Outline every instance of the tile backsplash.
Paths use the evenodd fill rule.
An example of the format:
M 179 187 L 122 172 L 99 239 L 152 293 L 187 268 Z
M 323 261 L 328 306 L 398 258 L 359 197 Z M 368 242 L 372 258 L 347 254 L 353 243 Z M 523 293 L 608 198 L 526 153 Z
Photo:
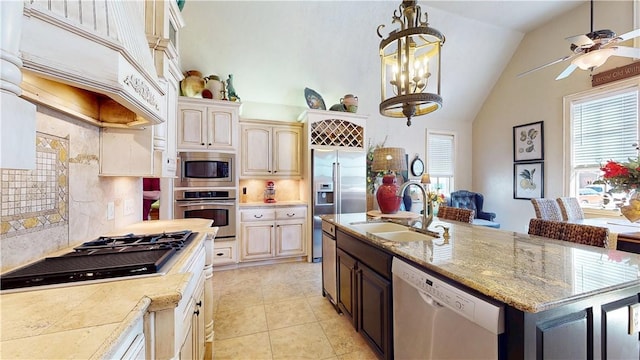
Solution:
M 34 170 L 22 170 L 0 169 L 0 271 L 6 271 L 79 244 L 141 220 L 142 204 L 142 179 L 137 177 L 118 177 L 100 176 L 100 128 L 86 123 L 47 107 L 38 105 L 36 117 L 37 153 L 37 163 Z M 124 214 L 124 203 L 128 200 L 134 201 L 134 214 Z M 107 203 L 114 203 L 114 219 L 107 218 Z
M 57 226 L 68 226 L 68 202 L 69 188 L 68 173 L 69 165 L 68 160 L 69 140 L 46 134 L 37 133 L 36 140 L 36 168 L 32 170 L 24 170 L 4 169 L 0 170 L 0 174 L 2 181 L 0 187 L 1 220 L 0 233 L 3 237 L 10 237 L 32 232 L 40 231 L 45 228 Z

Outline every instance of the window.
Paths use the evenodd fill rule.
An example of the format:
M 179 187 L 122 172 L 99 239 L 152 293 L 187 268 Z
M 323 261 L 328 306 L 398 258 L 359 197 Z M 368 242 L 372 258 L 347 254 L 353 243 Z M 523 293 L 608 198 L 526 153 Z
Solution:
M 454 187 L 455 142 L 455 134 L 448 132 L 443 132 L 427 130 L 426 138 L 426 166 L 427 172 L 430 176 L 431 183 L 430 188 L 433 190 L 437 189 L 442 193 L 448 196 Z
M 613 193 L 604 185 L 593 184 L 601 175 L 600 167 L 608 160 L 626 161 L 631 157 L 636 157 L 638 153 L 637 147 L 639 136 L 638 104 L 639 84 L 637 79 L 623 82 L 605 88 L 597 89 L 565 98 L 565 127 L 569 132 L 564 139 L 568 145 L 567 170 L 568 178 L 564 180 L 570 196 L 577 196 L 583 207 L 613 209 L 627 201 L 625 193 Z M 598 198 L 592 195 L 594 191 L 598 194 Z

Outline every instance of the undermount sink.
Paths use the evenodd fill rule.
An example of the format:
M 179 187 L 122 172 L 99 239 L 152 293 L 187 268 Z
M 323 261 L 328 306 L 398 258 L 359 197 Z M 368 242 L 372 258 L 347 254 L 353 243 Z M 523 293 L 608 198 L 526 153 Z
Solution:
M 377 233 L 381 233 L 401 231 L 407 231 L 407 227 L 403 225 L 398 224 L 389 222 L 372 222 L 370 223 L 355 223 L 349 224 L 354 228 L 359 231 L 373 233 L 377 235 Z
M 406 230 L 401 231 L 383 232 L 375 233 L 377 237 L 396 242 L 409 242 L 416 241 L 431 240 L 435 238 L 435 237 L 425 234 L 414 231 Z

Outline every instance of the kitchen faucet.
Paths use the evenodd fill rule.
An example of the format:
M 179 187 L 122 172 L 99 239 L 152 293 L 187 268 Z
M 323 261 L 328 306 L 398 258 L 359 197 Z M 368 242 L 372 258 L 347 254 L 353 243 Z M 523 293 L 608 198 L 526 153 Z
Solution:
M 401 197 L 403 196 L 404 192 L 409 186 L 414 185 L 418 187 L 421 191 L 423 195 L 423 207 L 422 220 L 420 232 L 426 233 L 429 235 L 439 237 L 439 233 L 432 231 L 428 230 L 428 226 L 432 223 L 433 219 L 433 213 L 429 211 L 428 204 L 428 195 L 426 191 L 420 184 L 413 182 L 407 181 L 399 187 L 398 191 L 396 192 L 396 196 Z

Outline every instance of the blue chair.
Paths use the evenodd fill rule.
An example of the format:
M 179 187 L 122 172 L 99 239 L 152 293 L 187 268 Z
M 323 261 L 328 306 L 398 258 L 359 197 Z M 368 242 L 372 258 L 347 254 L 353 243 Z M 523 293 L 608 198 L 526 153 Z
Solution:
M 460 208 L 470 209 L 475 211 L 475 217 L 472 224 L 496 228 L 500 228 L 500 224 L 494 221 L 496 213 L 483 211 L 484 196 L 481 194 L 464 190 L 459 190 L 451 193 L 447 203 L 448 206 Z

